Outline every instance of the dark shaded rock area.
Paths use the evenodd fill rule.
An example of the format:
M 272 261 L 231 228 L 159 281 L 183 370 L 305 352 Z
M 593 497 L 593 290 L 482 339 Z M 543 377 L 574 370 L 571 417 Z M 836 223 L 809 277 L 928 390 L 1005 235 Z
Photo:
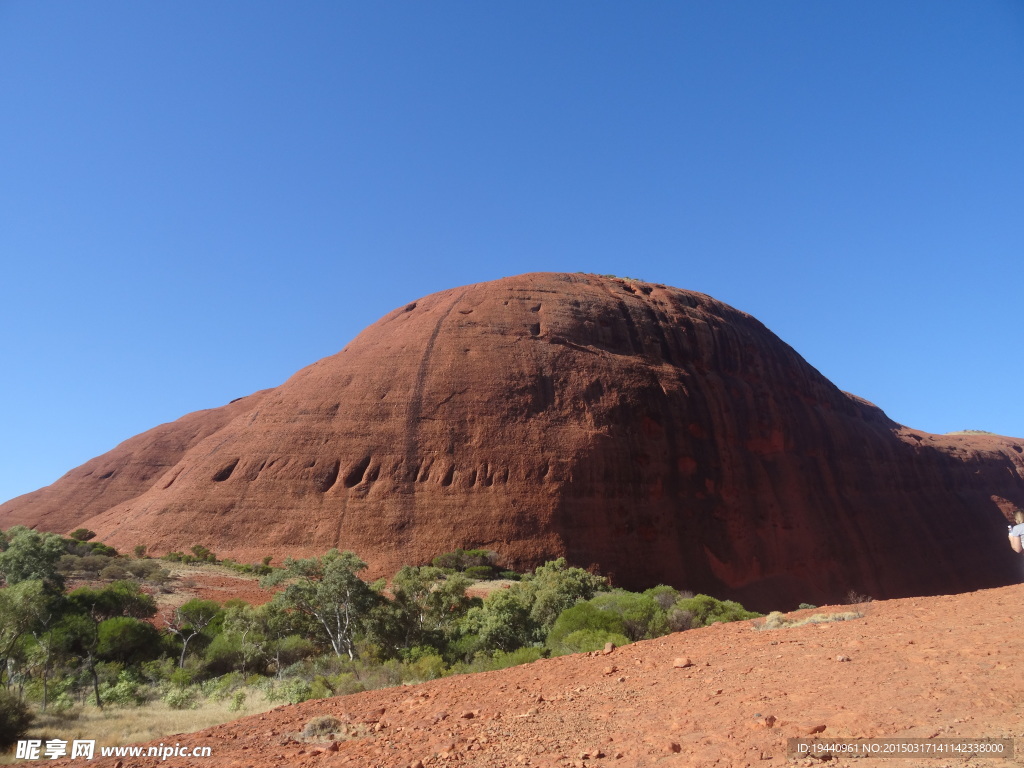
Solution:
M 1024 440 L 990 435 L 931 435 L 898 425 L 872 404 L 839 390 L 757 320 L 703 294 L 638 281 L 541 272 L 438 292 L 395 310 L 362 332 L 345 349 L 298 372 L 283 385 L 138 435 L 49 486 L 0 505 L 0 528 L 19 523 L 62 532 L 84 525 L 122 549 L 142 543 L 159 552 L 200 544 L 239 560 L 319 554 L 331 547 L 354 550 L 371 564 L 371 575 L 386 575 L 460 546 L 493 548 L 508 567 L 527 569 L 557 555 L 608 574 L 630 589 L 664 583 L 765 608 L 842 600 L 850 590 L 880 598 L 960 592 L 1018 582 L 1022 565 L 1006 544 L 1006 517 L 1024 502 Z

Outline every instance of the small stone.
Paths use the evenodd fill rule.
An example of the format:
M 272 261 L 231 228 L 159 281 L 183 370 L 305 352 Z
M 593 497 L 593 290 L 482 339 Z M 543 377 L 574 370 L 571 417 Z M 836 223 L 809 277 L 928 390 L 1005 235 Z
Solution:
M 472 711 L 464 711 L 460 716 L 461 718 L 466 719 L 472 719 L 475 717 L 475 713 Z
M 824 724 L 820 724 L 812 727 L 808 730 L 808 734 L 816 734 L 821 733 L 825 731 L 827 726 Z
M 421 760 L 417 760 L 409 764 L 409 768 L 424 768 L 424 764 Z
M 610 654 L 614 651 L 616 647 L 615 643 L 611 642 L 607 642 L 604 647 L 603 654 L 606 655 Z
M 329 752 L 337 752 L 339 749 L 339 744 L 337 741 L 333 741 L 325 748 Z
M 626 681 L 626 677 L 621 676 L 617 678 L 617 682 L 622 683 Z
M 680 744 L 676 742 L 670 742 L 666 750 L 673 753 L 679 753 L 683 750 Z
M 764 722 L 767 728 L 775 727 L 774 726 L 778 719 L 773 715 L 769 715 L 764 718 Z
M 836 661 L 841 662 L 849 662 L 852 660 L 851 657 L 844 655 L 839 655 L 836 657 Z
M 617 667 L 615 665 L 604 668 L 603 673 L 605 675 L 611 675 L 617 671 Z
M 674 660 L 673 665 L 674 668 L 687 668 L 695 665 L 689 657 L 679 657 Z

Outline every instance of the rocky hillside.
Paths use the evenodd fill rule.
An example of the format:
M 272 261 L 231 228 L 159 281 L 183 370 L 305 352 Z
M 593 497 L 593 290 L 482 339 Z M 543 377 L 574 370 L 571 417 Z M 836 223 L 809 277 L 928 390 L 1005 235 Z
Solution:
M 120 548 L 144 543 L 157 552 L 203 544 L 220 554 L 246 559 L 320 553 L 331 547 L 355 550 L 379 576 L 459 546 L 493 548 L 508 566 L 523 569 L 562 554 L 576 565 L 593 566 L 627 588 L 666 583 L 765 608 L 840 600 L 851 590 L 878 598 L 955 592 L 1015 582 L 1017 565 L 1005 542 L 1005 517 L 1024 502 L 1024 440 L 985 435 L 932 436 L 893 423 L 879 408 L 839 390 L 755 318 L 703 295 L 648 282 L 543 272 L 439 292 L 396 309 L 365 330 L 343 350 L 298 372 L 281 386 L 140 434 L 46 488 L 0 505 L 0 528 L 19 523 L 60 531 L 86 525 Z

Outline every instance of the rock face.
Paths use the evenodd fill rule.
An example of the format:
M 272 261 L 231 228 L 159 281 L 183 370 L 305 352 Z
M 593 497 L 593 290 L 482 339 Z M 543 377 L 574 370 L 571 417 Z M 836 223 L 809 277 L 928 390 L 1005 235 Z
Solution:
M 1005 519 L 1015 506 L 1024 506 L 1024 440 L 991 436 L 936 436 L 901 427 L 866 401 L 841 392 L 758 321 L 707 296 L 658 285 L 586 275 L 532 274 L 440 292 L 399 308 L 369 327 L 342 351 L 295 374 L 281 386 L 139 435 L 45 488 L 0 506 L 0 527 L 23 522 L 58 531 L 85 525 L 119 548 L 145 543 L 158 552 L 201 544 L 236 558 L 318 554 L 331 547 L 355 550 L 382 576 L 459 546 L 493 548 L 509 567 L 530 567 L 557 555 L 612 575 L 615 583 L 634 588 L 662 582 L 763 607 L 842 599 L 850 590 L 880 598 L 961 591 L 1015 582 L 1021 566 L 1006 544 Z

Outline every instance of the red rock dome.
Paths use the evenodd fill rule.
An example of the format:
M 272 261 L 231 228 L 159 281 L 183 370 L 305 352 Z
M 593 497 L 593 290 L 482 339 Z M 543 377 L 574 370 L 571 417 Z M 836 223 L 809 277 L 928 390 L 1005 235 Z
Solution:
M 439 292 L 396 309 L 365 330 L 343 350 L 302 370 L 279 387 L 156 428 L 69 473 L 53 485 L 0 506 L 0 527 L 22 522 L 58 531 L 87 526 L 118 547 L 146 544 L 158 552 L 204 544 L 220 555 L 248 559 L 318 554 L 332 547 L 356 550 L 379 576 L 461 546 L 494 549 L 508 567 L 525 568 L 556 556 L 611 574 L 617 584 L 636 588 L 661 582 L 767 607 L 842 599 L 849 590 L 880 597 L 962 591 L 1017 581 L 1018 565 L 1005 542 L 1005 518 L 1015 505 L 1024 506 L 1024 441 L 994 436 L 936 436 L 901 427 L 869 403 L 840 391 L 754 318 L 704 295 L 640 281 L 542 272 Z

